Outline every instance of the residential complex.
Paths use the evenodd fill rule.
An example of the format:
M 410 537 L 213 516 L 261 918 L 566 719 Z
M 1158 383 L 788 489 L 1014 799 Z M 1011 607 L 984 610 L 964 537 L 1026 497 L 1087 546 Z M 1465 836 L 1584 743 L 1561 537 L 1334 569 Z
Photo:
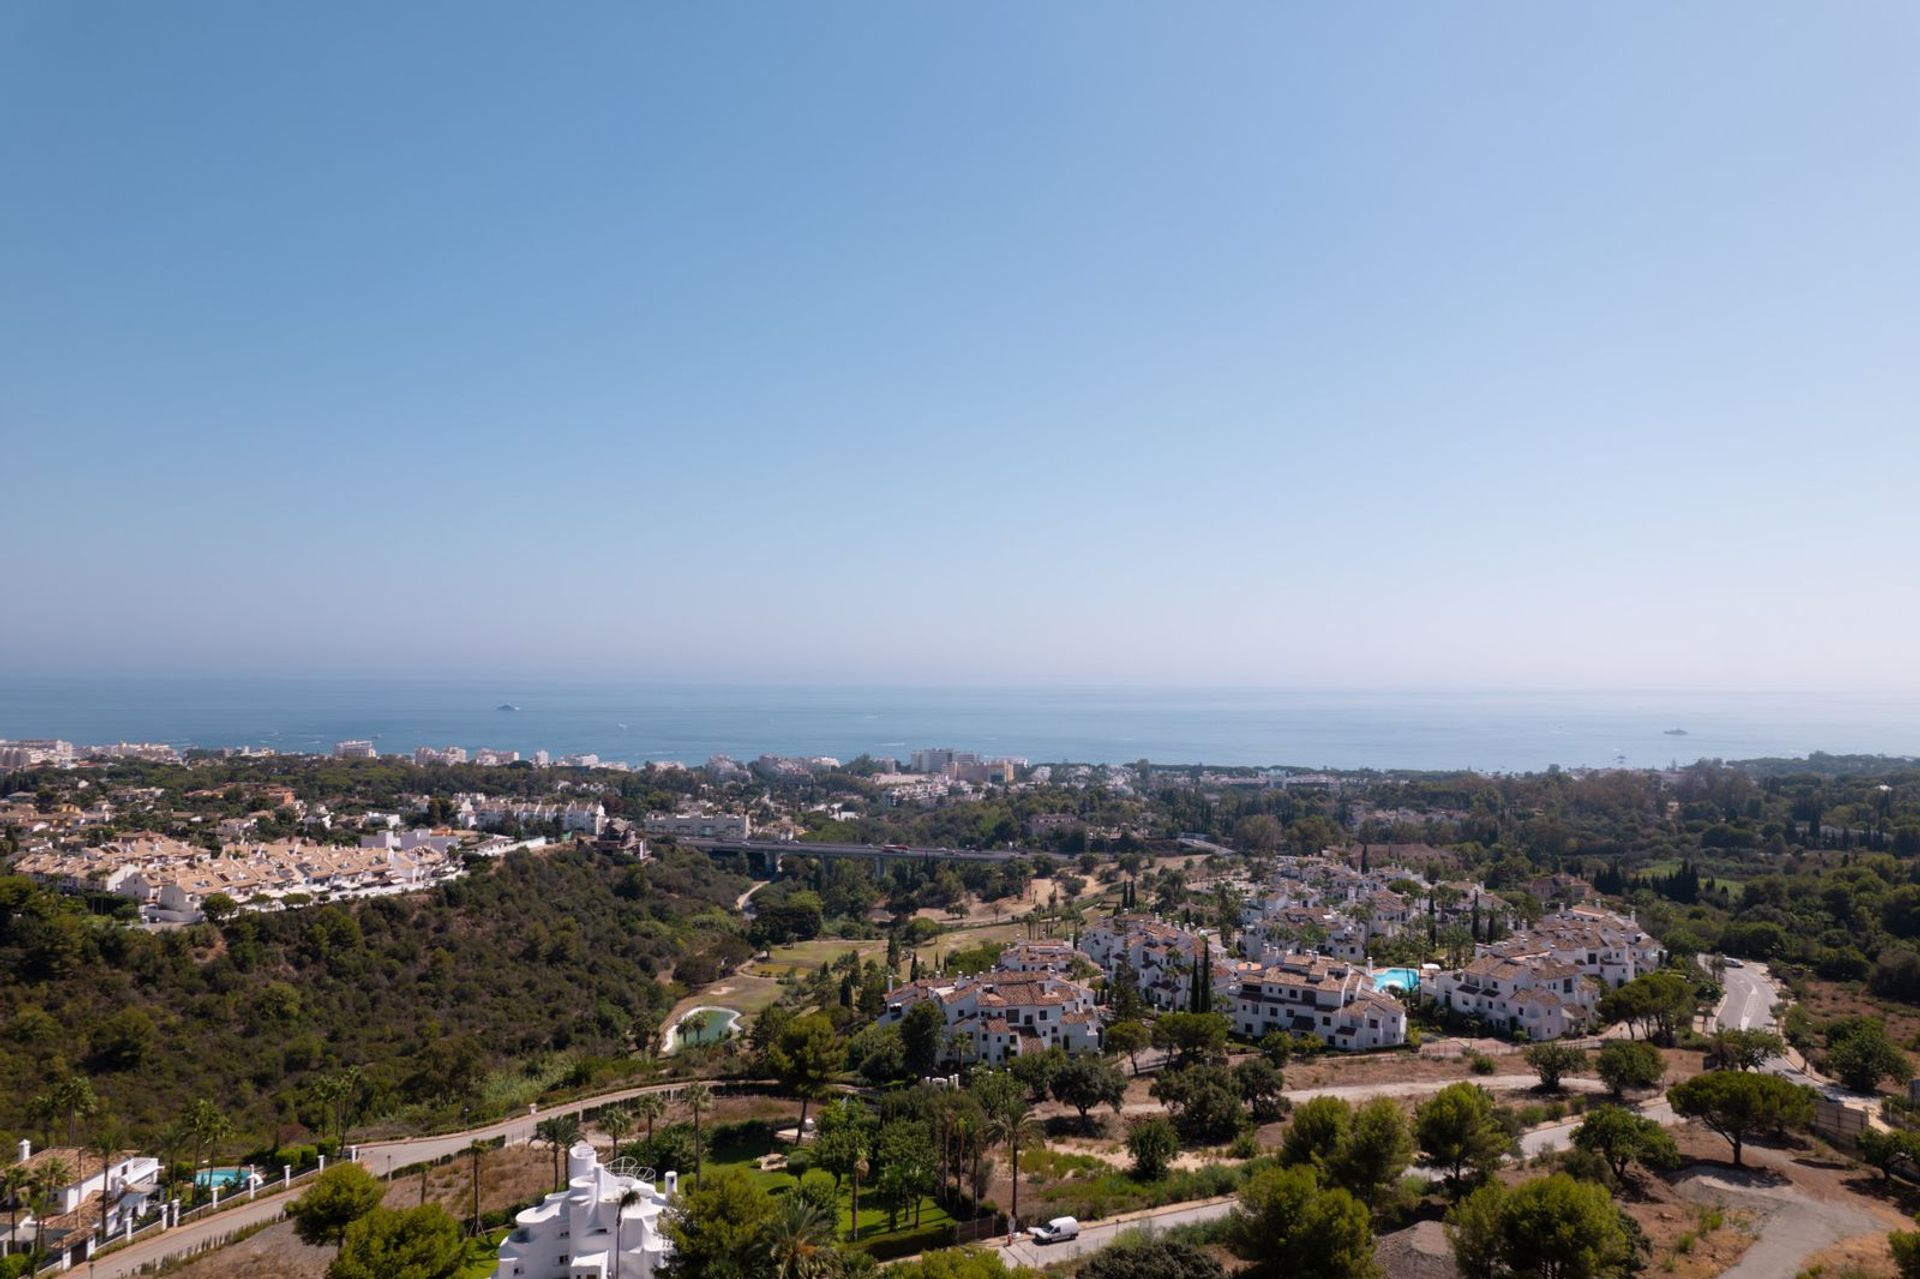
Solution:
M 1060 958 L 1030 942 L 1010 947 L 994 970 L 975 976 L 925 978 L 896 987 L 887 994 L 883 1022 L 901 1022 L 913 1005 L 931 1000 L 943 1015 L 950 1059 L 999 1065 L 1018 1055 L 1058 1046 L 1070 1054 L 1098 1050 L 1101 1042 L 1100 1017 L 1090 987 L 1054 973 L 1046 965 L 1057 958 L 1071 964 L 1071 952 Z

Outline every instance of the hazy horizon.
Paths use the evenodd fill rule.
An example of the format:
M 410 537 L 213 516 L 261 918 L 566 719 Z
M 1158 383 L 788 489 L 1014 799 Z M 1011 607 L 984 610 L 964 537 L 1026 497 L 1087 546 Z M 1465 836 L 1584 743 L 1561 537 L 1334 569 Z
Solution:
M 1297 5 L 901 8 L 347 3 L 303 10 L 204 0 L 161 7 L 24 0 L 0 12 L 0 162 L 16 194 L 0 206 L 0 467 L 9 482 L 0 666 L 17 675 L 527 676 L 714 684 L 1431 690 L 1911 691 L 1920 545 L 1920 361 L 1913 358 L 1920 12 L 1896 3 L 1359 10 Z

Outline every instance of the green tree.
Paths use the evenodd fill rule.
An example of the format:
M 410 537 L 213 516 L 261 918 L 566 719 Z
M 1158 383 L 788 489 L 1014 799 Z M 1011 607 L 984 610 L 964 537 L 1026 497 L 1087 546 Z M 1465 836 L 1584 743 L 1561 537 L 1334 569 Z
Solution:
M 327 1279 L 457 1279 L 467 1267 L 468 1250 L 457 1222 L 436 1204 L 400 1210 L 378 1207 L 346 1226 L 340 1250 L 326 1271 Z
M 1268 1123 L 1279 1119 L 1284 1112 L 1285 1102 L 1283 1097 L 1284 1077 L 1280 1069 L 1264 1057 L 1250 1057 L 1236 1064 L 1233 1070 L 1235 1084 L 1256 1123 Z
M 989 1071 L 975 1077 L 972 1090 L 983 1114 L 983 1138 L 989 1146 L 1004 1145 L 1008 1150 L 1010 1161 L 1011 1198 L 1009 1217 L 1018 1221 L 1019 1177 L 1019 1157 L 1021 1150 L 1037 1143 L 1040 1139 L 1039 1129 L 1032 1119 L 1025 1086 L 1004 1071 Z
M 1323 1171 L 1330 1168 L 1340 1148 L 1345 1142 L 1353 1117 L 1353 1107 L 1342 1098 L 1323 1096 L 1310 1099 L 1297 1106 L 1282 1139 L 1280 1161 L 1287 1166 L 1310 1165 Z
M 922 998 L 909 1008 L 901 1023 L 901 1032 L 908 1072 L 915 1078 L 923 1078 L 934 1073 L 939 1065 L 946 1027 L 944 1018 L 935 1000 Z
M 1348 1131 L 1329 1168 L 1334 1181 L 1371 1207 L 1376 1206 L 1381 1191 L 1394 1184 L 1407 1169 L 1414 1153 L 1414 1140 L 1405 1114 L 1395 1100 L 1380 1096 L 1356 1108 Z
M 1311 1167 L 1267 1168 L 1254 1175 L 1243 1188 L 1228 1234 L 1236 1254 L 1251 1264 L 1242 1273 L 1249 1279 L 1370 1279 L 1375 1274 L 1371 1225 L 1367 1209 L 1344 1190 L 1323 1188 Z
M 775 1263 L 766 1243 L 774 1210 L 768 1194 L 740 1167 L 719 1167 L 712 1178 L 702 1178 L 692 1191 L 683 1193 L 665 1218 L 665 1231 L 674 1248 L 663 1268 L 669 1279 L 770 1279 Z
M 898 1228 L 899 1213 L 910 1206 L 916 1209 L 916 1225 L 921 1197 L 931 1188 L 934 1179 L 933 1144 L 924 1124 L 905 1120 L 895 1120 L 881 1126 L 875 1143 L 873 1193 L 888 1211 L 890 1231 Z
M 1500 1210 L 1500 1253 L 1506 1272 L 1518 1279 L 1596 1279 L 1622 1275 L 1632 1258 L 1631 1244 L 1606 1188 L 1558 1173 L 1526 1182 L 1507 1192 Z
M 1139 1021 L 1117 1021 L 1105 1028 L 1104 1050 L 1126 1056 L 1136 1078 L 1139 1072 L 1137 1054 L 1150 1045 L 1151 1036 L 1146 1026 Z
M 1490 1095 L 1477 1085 L 1464 1082 L 1452 1084 L 1418 1107 L 1415 1126 L 1418 1145 L 1431 1164 L 1449 1169 L 1449 1182 L 1457 1187 L 1467 1169 L 1483 1174 L 1496 1166 L 1512 1144 L 1497 1118 Z
M 1785 1043 L 1779 1036 L 1763 1030 L 1736 1028 L 1726 1028 L 1718 1031 L 1712 1036 L 1711 1056 L 1714 1063 L 1721 1068 L 1744 1070 L 1758 1070 L 1768 1061 L 1784 1053 Z
M 1881 1172 L 1883 1180 L 1890 1180 L 1893 1168 L 1920 1160 L 1920 1135 L 1904 1130 L 1882 1130 L 1869 1127 L 1860 1132 L 1858 1141 L 1862 1159 Z
M 1109 1105 L 1116 1114 L 1120 1113 L 1126 1089 L 1126 1081 L 1118 1067 L 1108 1060 L 1083 1054 L 1066 1060 L 1054 1075 L 1050 1087 L 1055 1099 L 1074 1108 L 1079 1114 L 1083 1127 L 1091 1131 L 1090 1111 L 1096 1106 Z
M 1153 1044 L 1173 1053 L 1175 1067 L 1201 1062 L 1210 1062 L 1224 1058 L 1231 1023 L 1229 1018 L 1220 1013 L 1171 1012 L 1156 1019 L 1152 1027 Z
M 1502 1256 L 1502 1210 L 1506 1195 L 1505 1185 L 1496 1180 L 1489 1180 L 1456 1202 L 1446 1213 L 1444 1229 L 1463 1279 L 1501 1279 L 1504 1267 Z
M 1127 1144 L 1132 1160 L 1131 1174 L 1138 1180 L 1152 1181 L 1164 1176 L 1168 1166 L 1179 1150 L 1179 1137 L 1172 1124 L 1165 1117 L 1155 1116 L 1129 1125 Z
M 1544 1042 L 1527 1047 L 1522 1055 L 1530 1067 L 1539 1076 L 1541 1090 L 1550 1092 L 1559 1091 L 1564 1076 L 1582 1072 L 1587 1064 L 1587 1055 L 1578 1048 L 1557 1042 Z
M 1635 978 L 1603 996 L 1598 1007 L 1599 1016 L 1606 1022 L 1627 1022 L 1631 1034 L 1636 1028 L 1647 1037 L 1671 1044 L 1678 1030 L 1689 1024 L 1696 1010 L 1698 1001 L 1694 985 L 1682 974 L 1671 969 L 1662 969 Z
M 647 1142 L 652 1143 L 656 1122 L 666 1114 L 669 1108 L 669 1103 L 665 1094 L 656 1092 L 643 1094 L 634 1100 L 633 1107 L 634 1113 L 645 1125 Z
M 1575 1148 L 1595 1154 L 1604 1159 L 1617 1177 L 1624 1177 L 1630 1164 L 1636 1161 L 1650 1168 L 1670 1167 L 1678 1162 L 1678 1152 L 1672 1137 L 1655 1121 L 1618 1106 L 1604 1105 L 1588 1110 L 1571 1139 Z
M 1652 1044 L 1634 1040 L 1610 1040 L 1599 1052 L 1596 1065 L 1597 1074 L 1615 1097 L 1622 1097 L 1629 1090 L 1655 1088 L 1663 1081 L 1666 1063 L 1659 1050 Z
M 1900 1279 L 1920 1279 L 1920 1231 L 1892 1231 L 1889 1236 L 1889 1245 Z
M 1067 1054 L 1058 1045 L 1039 1052 L 1023 1052 L 1015 1057 L 1008 1068 L 1013 1077 L 1028 1089 L 1029 1099 L 1034 1102 L 1045 1101 L 1054 1077 L 1067 1063 Z
M 803 1138 L 809 1104 L 828 1095 L 844 1064 L 844 1049 L 831 1020 L 823 1014 L 816 1013 L 797 1018 L 784 1029 L 768 1053 L 769 1065 L 785 1087 L 800 1097 L 802 1103 L 797 1132 Z
M 89 1079 L 85 1075 L 74 1074 L 68 1076 L 55 1085 L 51 1092 L 52 1105 L 66 1117 L 66 1144 L 71 1147 L 78 1145 L 77 1128 L 79 1120 L 91 1117 L 99 1111 L 100 1103 Z
M 768 1246 L 773 1260 L 773 1279 L 819 1279 L 832 1273 L 834 1268 L 834 1225 L 832 1213 L 812 1199 L 797 1192 L 780 1197 L 767 1221 Z
M 216 1157 L 222 1144 L 231 1139 L 235 1131 L 233 1121 L 209 1100 L 197 1098 L 185 1116 L 194 1147 L 194 1170 L 199 1169 L 204 1154 Z
M 1856 1091 L 1872 1093 L 1884 1079 L 1904 1080 L 1910 1076 L 1911 1066 L 1905 1054 L 1898 1049 L 1887 1035 L 1884 1022 L 1877 1018 L 1849 1018 L 1844 1030 L 1830 1031 L 1830 1045 L 1826 1058 L 1827 1068 L 1848 1087 Z
M 703 1170 L 704 1144 L 701 1137 L 700 1121 L 703 1112 L 712 1107 L 712 1093 L 706 1085 L 699 1083 L 692 1083 L 684 1090 L 679 1099 L 691 1114 L 695 1157 L 695 1180 L 699 1178 Z
M 534 1139 L 549 1147 L 553 1172 L 553 1184 L 556 1189 L 563 1188 L 562 1155 L 582 1138 L 583 1128 L 577 1112 L 569 1112 L 537 1121 L 534 1128 Z
M 315 1246 L 340 1244 L 349 1226 L 378 1207 L 384 1195 L 384 1188 L 378 1179 L 356 1163 L 342 1162 L 333 1165 L 320 1174 L 305 1192 L 288 1206 L 287 1213 L 294 1221 L 297 1234 L 303 1242 Z
M 1811 1122 L 1813 1104 L 1811 1090 L 1795 1085 L 1778 1076 L 1755 1072 L 1718 1070 L 1703 1073 L 1672 1087 L 1667 1096 L 1676 1114 L 1697 1119 L 1731 1143 L 1734 1166 L 1741 1167 L 1744 1142 L 1756 1132 L 1804 1128 Z
M 1222 1065 L 1200 1065 L 1162 1073 L 1151 1086 L 1149 1093 L 1172 1111 L 1175 1125 L 1185 1139 L 1197 1142 L 1215 1142 L 1229 1140 L 1240 1130 L 1245 1120 L 1240 1093 L 1232 1072 Z

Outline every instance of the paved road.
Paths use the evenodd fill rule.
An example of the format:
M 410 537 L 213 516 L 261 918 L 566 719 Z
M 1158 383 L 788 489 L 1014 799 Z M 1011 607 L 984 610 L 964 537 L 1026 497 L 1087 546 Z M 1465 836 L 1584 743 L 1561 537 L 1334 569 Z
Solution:
M 1709 1019 L 1709 1029 L 1771 1029 L 1774 1024 L 1772 1009 L 1779 996 L 1763 964 L 1748 964 L 1738 968 L 1728 967 L 1723 970 L 1722 979 L 1725 996 Z
M 1023 1265 L 1036 1268 L 1096 1251 L 1110 1244 L 1127 1230 L 1149 1228 L 1157 1230 L 1219 1219 L 1230 1214 L 1236 1201 L 1232 1196 L 1219 1199 L 1174 1205 L 1143 1214 L 1134 1214 L 1102 1224 L 1085 1226 L 1076 1239 L 1055 1244 L 1039 1244 L 1023 1235 L 1010 1244 L 1003 1242 L 992 1248 L 1008 1265 Z
M 1832 1245 L 1856 1236 L 1882 1233 L 1888 1228 L 1868 1213 L 1843 1202 L 1817 1200 L 1792 1183 L 1770 1183 L 1765 1176 L 1714 1167 L 1685 1178 L 1678 1184 L 1679 1193 L 1690 1200 L 1749 1211 L 1763 1218 L 1757 1240 L 1720 1279 L 1796 1279 L 1806 1258 Z
M 212 1241 L 252 1225 L 280 1219 L 285 1207 L 297 1194 L 283 1193 L 227 1211 L 211 1214 L 173 1230 L 142 1238 L 129 1247 L 74 1270 L 75 1275 L 85 1274 L 88 1279 L 125 1279 L 136 1274 L 141 1266 L 150 1266 L 193 1251 Z
M 384 1177 L 394 1170 L 411 1164 L 437 1160 L 464 1150 L 473 1141 L 502 1139 L 508 1145 L 526 1143 L 533 1138 L 535 1126 L 543 1120 L 629 1100 L 647 1093 L 676 1093 L 688 1087 L 688 1082 L 631 1088 L 549 1107 L 532 1114 L 525 1114 L 459 1133 L 360 1144 L 356 1150 L 357 1161 L 374 1173 Z
M 1546 1125 L 1524 1132 L 1520 1139 L 1521 1153 L 1528 1158 L 1541 1154 L 1570 1148 L 1572 1134 L 1583 1120 L 1577 1118 L 1560 1123 Z M 1672 1126 L 1680 1120 L 1662 1095 L 1652 1100 L 1632 1107 L 1637 1113 L 1664 1126 Z

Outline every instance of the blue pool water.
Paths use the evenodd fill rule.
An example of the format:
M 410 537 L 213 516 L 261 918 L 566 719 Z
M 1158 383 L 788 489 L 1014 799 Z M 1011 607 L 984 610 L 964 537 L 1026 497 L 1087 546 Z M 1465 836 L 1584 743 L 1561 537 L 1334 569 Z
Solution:
M 195 1175 L 195 1184 L 201 1188 L 216 1187 L 223 1190 L 246 1185 L 247 1169 L 234 1167 L 199 1170 Z
M 1418 991 L 1420 984 L 1420 974 L 1418 969 L 1403 967 L 1396 967 L 1376 970 L 1371 974 L 1375 990 L 1385 990 L 1396 987 L 1407 992 Z

